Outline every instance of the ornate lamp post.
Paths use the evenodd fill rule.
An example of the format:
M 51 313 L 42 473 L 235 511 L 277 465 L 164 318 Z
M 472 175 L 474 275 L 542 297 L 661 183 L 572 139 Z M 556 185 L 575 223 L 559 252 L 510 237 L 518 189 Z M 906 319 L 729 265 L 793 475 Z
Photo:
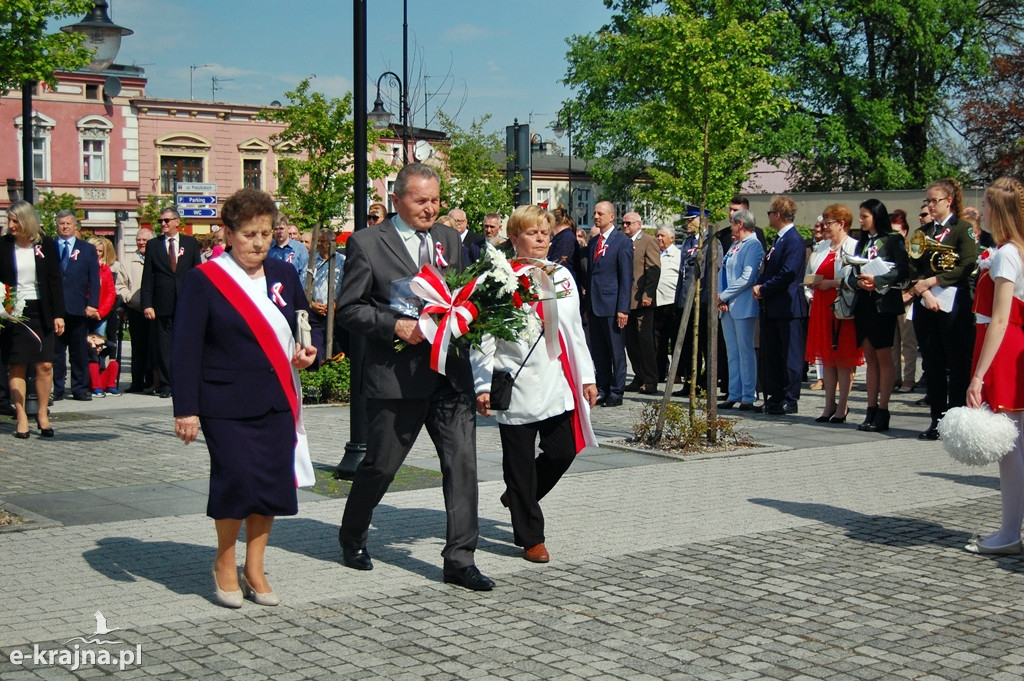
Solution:
M 404 90 L 401 78 L 396 74 L 390 71 L 386 71 L 378 78 L 376 88 L 377 90 L 373 108 L 366 116 L 378 127 L 383 128 L 390 124 L 393 114 L 385 109 L 380 90 L 382 80 L 386 77 L 390 77 L 393 83 L 397 86 L 399 93 L 400 122 L 402 126 L 403 158 L 403 164 L 408 164 L 409 129 L 408 124 Z

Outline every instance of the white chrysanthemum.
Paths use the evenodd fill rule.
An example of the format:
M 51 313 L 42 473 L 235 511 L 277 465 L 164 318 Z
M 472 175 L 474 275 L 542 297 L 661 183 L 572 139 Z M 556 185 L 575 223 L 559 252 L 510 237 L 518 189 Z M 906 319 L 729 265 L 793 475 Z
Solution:
M 981 254 L 978 259 L 977 264 L 979 271 L 983 271 L 991 268 L 994 258 L 998 249 L 994 247 L 990 247 Z
M 488 259 L 491 265 L 491 277 L 496 281 L 501 283 L 501 293 L 505 295 L 510 295 L 517 290 L 518 284 L 516 275 L 507 259 L 503 253 L 488 243 L 486 247 L 488 255 Z
M 535 312 L 531 309 L 526 316 L 526 325 L 524 331 L 525 340 L 532 345 L 540 336 L 543 331 L 543 323 Z
M 958 462 L 973 466 L 979 466 L 997 462 L 1013 448 L 1018 434 L 1016 426 L 1011 419 L 1004 414 L 993 413 L 986 404 L 977 409 L 965 407 L 950 408 L 937 426 L 944 448 Z

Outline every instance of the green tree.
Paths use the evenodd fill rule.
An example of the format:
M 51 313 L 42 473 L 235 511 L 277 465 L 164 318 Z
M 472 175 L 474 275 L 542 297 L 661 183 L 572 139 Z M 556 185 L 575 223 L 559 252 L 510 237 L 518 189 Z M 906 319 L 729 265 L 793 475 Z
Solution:
M 958 104 L 964 85 L 986 73 L 991 53 L 1019 39 L 1024 13 L 1023 0 L 906 0 L 899 2 L 868 0 L 764 0 L 761 7 L 752 6 L 750 12 L 784 12 L 789 20 L 779 26 L 774 40 L 780 75 L 786 78 L 795 109 L 772 126 L 778 131 L 766 139 L 765 156 L 792 160 L 797 188 L 808 190 L 857 189 L 893 189 L 919 187 L 938 176 L 951 173 L 952 156 L 937 142 L 945 136 L 944 128 L 959 121 Z
M 647 201 L 662 210 L 685 213 L 685 203 L 700 200 L 717 211 L 726 205 L 754 162 L 764 123 L 785 108 L 785 100 L 776 95 L 781 84 L 771 73 L 770 43 L 783 17 L 777 14 L 744 18 L 733 1 L 672 0 L 659 5 L 663 11 L 654 12 L 645 3 L 605 1 L 622 12 L 613 17 L 613 24 L 597 34 L 569 38 L 567 82 L 578 94 L 563 110 L 578 132 L 573 147 L 594 160 L 591 169 L 595 178 L 613 197 Z
M 56 221 L 57 213 L 63 210 L 77 210 L 78 199 L 73 195 L 66 193 L 56 193 L 48 191 L 42 193 L 35 207 L 40 220 L 40 224 L 46 234 L 52 236 L 57 236 Z
M 83 47 L 84 36 L 78 33 L 46 32 L 48 23 L 72 17 L 79 18 L 92 8 L 92 0 L 4 0 L 0 5 L 0 95 L 22 87 L 23 83 L 42 81 L 55 84 L 54 71 L 70 71 L 84 66 L 91 61 L 91 51 Z
M 441 175 L 441 203 L 450 209 L 458 207 L 465 211 L 470 228 L 477 232 L 482 231 L 483 220 L 488 212 L 497 212 L 507 216 L 514 207 L 514 189 L 506 179 L 505 165 L 494 162 L 495 155 L 504 153 L 504 141 L 497 133 L 487 134 L 482 129 L 491 116 L 472 121 L 469 130 L 463 130 L 451 118 L 438 111 L 439 125 L 449 135 L 450 145 L 443 163 L 443 171 Z
M 285 210 L 298 224 L 317 229 L 330 225 L 332 219 L 346 217 L 352 205 L 354 194 L 354 122 L 351 117 L 352 95 L 347 93 L 342 99 L 328 97 L 310 89 L 310 79 L 301 80 L 294 91 L 286 93 L 290 103 L 284 107 L 262 110 L 261 115 L 264 119 L 284 123 L 286 129 L 270 137 L 275 144 L 289 144 L 295 155 L 282 157 L 279 163 L 279 197 L 285 202 Z M 387 177 L 390 168 L 385 161 L 368 162 L 367 173 L 370 179 Z M 384 132 L 368 125 L 367 136 L 368 148 L 385 149 L 379 141 Z
M 151 225 L 155 231 L 159 232 L 160 228 L 158 221 L 161 212 L 168 208 L 175 208 L 173 198 L 160 195 L 148 195 L 144 204 L 140 204 L 138 211 L 138 221 L 140 225 L 147 224 Z

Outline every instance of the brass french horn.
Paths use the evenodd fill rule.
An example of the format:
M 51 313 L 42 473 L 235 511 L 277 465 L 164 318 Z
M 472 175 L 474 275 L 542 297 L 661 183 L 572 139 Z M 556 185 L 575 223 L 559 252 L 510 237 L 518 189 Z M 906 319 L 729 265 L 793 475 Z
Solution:
M 939 272 L 951 270 L 956 266 L 959 255 L 954 247 L 942 244 L 933 238 L 929 237 L 921 230 L 917 230 L 911 237 L 908 248 L 909 257 L 916 260 L 926 257 L 930 258 L 928 262 L 934 272 Z

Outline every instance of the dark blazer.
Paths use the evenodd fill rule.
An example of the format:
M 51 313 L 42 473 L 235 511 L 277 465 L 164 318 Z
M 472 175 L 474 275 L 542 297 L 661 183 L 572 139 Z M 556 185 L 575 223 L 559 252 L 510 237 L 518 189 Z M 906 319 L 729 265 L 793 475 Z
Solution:
M 942 229 L 933 222 L 919 228 L 925 231 L 926 235 L 937 239 L 948 227 L 949 233 L 940 241 L 944 245 L 951 246 L 956 249 L 959 257 L 956 266 L 946 272 L 934 272 L 929 264 L 930 256 L 922 257 L 911 262 L 911 279 L 922 279 L 935 275 L 940 286 L 956 286 L 960 288 L 968 288 L 971 273 L 974 271 L 978 255 L 978 250 L 967 223 L 960 221 L 953 215 Z
M 773 245 L 766 256 L 761 275 L 758 280 L 761 290 L 762 307 L 766 316 L 772 318 L 789 319 L 806 317 L 808 312 L 807 301 L 803 291 L 803 280 L 806 256 L 806 249 L 802 238 L 794 226 L 781 237 L 777 237 Z
M 849 275 L 847 283 L 852 290 L 857 291 L 858 298 L 868 293 L 874 302 L 878 313 L 899 315 L 904 314 L 905 308 L 902 298 L 902 289 L 897 285 L 908 280 L 909 262 L 904 239 L 899 233 L 891 232 L 876 239 L 877 257 L 892 263 L 895 267 L 887 274 L 875 277 L 876 288 L 892 287 L 883 294 L 865 291 L 857 286 L 858 268 Z M 858 242 L 855 253 L 866 257 L 869 240 L 869 235 L 865 231 Z
M 607 249 L 603 255 L 595 261 L 595 254 L 600 237 L 591 238 L 588 246 L 589 269 L 587 291 L 591 313 L 599 317 L 612 317 L 619 313 L 629 314 L 631 307 L 631 297 L 633 286 L 633 244 L 631 239 L 618 229 L 612 229 L 605 243 Z
M 58 252 L 53 238 L 45 235 L 35 254 L 35 265 L 42 325 L 44 329 L 52 329 L 54 318 L 64 318 L 66 313 L 65 308 L 63 286 Z M 0 238 L 0 282 L 13 287 L 17 285 L 17 272 L 15 264 L 15 244 L 13 235 L 8 234 Z
M 168 249 L 166 235 L 161 235 L 147 242 L 142 278 L 141 293 L 141 309 L 153 308 L 158 316 L 171 316 L 175 314 L 178 295 L 185 277 L 191 269 L 201 263 L 201 256 L 198 242 L 194 238 L 179 232 L 175 237 L 178 241 L 179 256 L 176 269 L 172 271 Z
M 269 360 L 241 315 L 220 293 L 207 276 L 197 269 L 184 276 L 175 317 L 173 350 L 171 366 L 175 416 L 199 415 L 215 418 L 237 418 L 256 417 L 272 411 L 288 411 L 289 403 Z M 283 284 L 280 294 L 286 305 L 278 307 L 295 333 L 297 310 L 310 310 L 295 268 L 289 263 L 268 258 L 264 263 L 268 296 L 277 283 Z M 322 347 L 323 326 L 310 314 L 314 346 Z
M 474 262 L 479 258 L 482 252 L 485 237 L 482 233 L 467 229 L 466 237 L 462 240 L 463 259 L 463 263 L 468 265 L 469 263 Z
M 418 270 L 391 220 L 387 220 L 353 233 L 346 245 L 346 265 L 337 311 L 338 323 L 351 332 L 363 335 L 367 339 L 363 371 L 363 386 L 367 397 L 381 399 L 420 399 L 432 396 L 447 379 L 456 390 L 472 394 L 473 386 L 467 347 L 460 354 L 450 352 L 447 361 L 447 378 L 432 370 L 429 364 L 430 344 L 425 342 L 395 350 L 395 324 L 403 316 L 391 307 L 393 281 L 414 276 Z M 436 224 L 428 231 L 435 244 L 441 244 L 450 267 L 462 268 L 462 249 L 457 230 L 442 224 Z
M 97 252 L 94 246 L 80 238 L 76 238 L 67 267 L 62 273 L 65 310 L 68 315 L 85 316 L 87 307 L 99 308 L 100 291 L 99 265 Z M 58 271 L 59 263 L 60 239 L 55 239 L 55 249 L 58 254 Z

